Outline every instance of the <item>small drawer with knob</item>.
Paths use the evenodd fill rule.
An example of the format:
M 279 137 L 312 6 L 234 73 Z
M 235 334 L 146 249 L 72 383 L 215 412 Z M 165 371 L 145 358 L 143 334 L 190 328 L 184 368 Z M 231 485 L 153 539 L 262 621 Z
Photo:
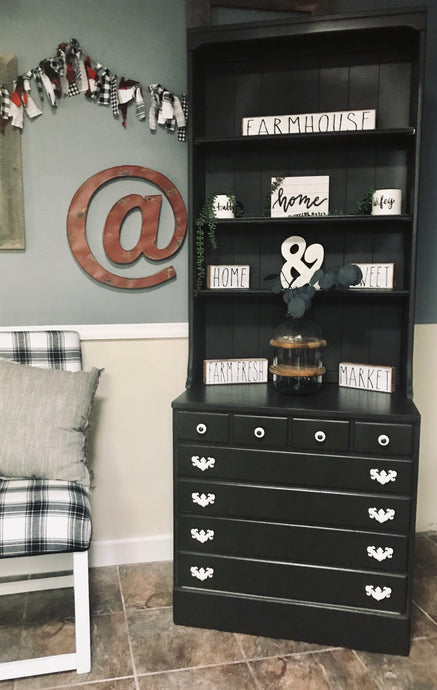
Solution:
M 413 451 L 413 426 L 409 424 L 388 424 L 364 422 L 354 422 L 353 445 L 353 450 L 362 453 L 369 453 L 379 455 L 391 455 L 410 456 Z
M 293 447 L 298 448 L 325 451 L 346 451 L 349 447 L 349 422 L 341 420 L 319 420 L 294 418 L 292 424 L 292 441 Z
M 187 412 L 181 411 L 175 413 L 176 431 L 178 438 L 182 440 L 198 440 L 204 442 L 208 442 L 225 443 L 229 441 L 229 414 L 220 413 Z
M 234 415 L 232 435 L 234 443 L 244 445 L 251 445 L 259 447 L 286 448 L 288 440 L 288 418 L 284 417 L 276 417 L 244 415 Z

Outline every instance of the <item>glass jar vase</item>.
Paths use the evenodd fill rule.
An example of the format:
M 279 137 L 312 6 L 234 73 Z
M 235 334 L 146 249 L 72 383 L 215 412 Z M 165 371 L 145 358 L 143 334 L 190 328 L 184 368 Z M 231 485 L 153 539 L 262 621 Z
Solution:
M 322 338 L 320 328 L 308 318 L 294 318 L 289 316 L 278 327 L 275 331 L 274 336 L 270 341 L 270 345 L 274 348 L 273 362 L 269 369 L 273 376 L 274 386 L 278 392 L 291 395 L 301 395 L 314 393 L 320 390 L 322 383 L 322 375 L 326 372 L 322 362 L 321 352 L 327 341 Z

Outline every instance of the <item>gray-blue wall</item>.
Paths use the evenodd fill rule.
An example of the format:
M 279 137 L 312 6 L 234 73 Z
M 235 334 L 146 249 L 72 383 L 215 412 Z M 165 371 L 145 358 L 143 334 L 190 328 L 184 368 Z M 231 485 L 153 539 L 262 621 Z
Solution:
M 80 267 L 71 253 L 66 234 L 66 216 L 72 197 L 83 182 L 100 170 L 119 165 L 141 165 L 158 171 L 170 179 L 187 201 L 187 145 L 163 130 L 151 134 L 148 123 L 140 123 L 135 116 L 135 106 L 129 105 L 126 130 L 112 115 L 111 109 L 89 102 L 82 95 L 65 99 L 54 113 L 46 102 L 43 115 L 32 121 L 25 119 L 22 137 L 22 149 L 26 236 L 26 251 L 0 251 L 0 325 L 182 322 L 187 320 L 187 246 L 170 260 L 155 265 L 142 256 L 135 266 L 122 268 L 106 263 L 105 267 L 112 272 L 130 277 L 149 275 L 172 263 L 178 278 L 159 287 L 139 290 L 109 288 L 93 280 Z M 183 0 L 51 0 L 0 0 L 0 53 L 11 53 L 17 57 L 19 74 L 36 66 L 43 58 L 54 55 L 58 44 L 75 37 L 90 56 L 121 76 L 138 80 L 141 84 L 160 83 L 178 94 L 186 90 L 185 10 Z M 112 183 L 97 194 L 90 207 L 88 226 L 90 238 L 102 238 L 103 224 L 113 203 L 124 195 L 132 193 L 160 193 L 151 184 L 132 181 Z M 135 212 L 126 222 L 121 239 L 127 249 L 135 245 L 139 232 L 139 213 Z M 162 230 L 171 234 L 173 229 L 171 214 L 164 204 Z M 93 249 L 104 264 L 106 258 L 97 243 Z M 39 105 L 38 93 L 34 88 L 31 94 Z M 166 238 L 160 236 L 161 247 L 167 245 Z
M 22 136 L 26 231 L 26 251 L 0 251 L 0 326 L 27 324 L 180 322 L 187 320 L 187 243 L 171 262 L 177 271 L 177 279 L 160 287 L 138 291 L 108 288 L 92 280 L 78 265 L 71 254 L 66 235 L 66 216 L 71 199 L 79 186 L 93 174 L 108 167 L 130 164 L 141 165 L 157 170 L 171 179 L 187 200 L 187 146 L 162 130 L 152 135 L 147 126 L 138 122 L 130 106 L 126 131 L 112 116 L 111 111 L 85 101 L 84 96 L 67 99 L 54 114 L 46 104 L 43 116 L 32 122 L 27 122 Z M 68 0 L 0 0 L 0 52 L 17 55 L 19 71 L 25 71 L 56 50 L 57 43 L 76 37 L 85 50 L 120 76 L 135 78 L 145 85 L 159 82 L 178 93 L 186 89 L 185 21 L 184 0 Z M 337 13 L 402 6 L 427 6 L 429 10 L 421 188 L 416 322 L 437 323 L 437 195 L 434 190 L 437 164 L 437 139 L 435 135 L 437 58 L 437 0 L 331 0 L 332 13 Z M 250 11 L 222 10 L 214 10 L 213 18 L 216 23 L 256 20 L 282 15 Z M 95 198 L 90 230 L 98 239 L 112 200 L 105 197 L 106 192 Z M 134 216 L 126 225 L 124 240 L 131 245 L 135 243 L 136 221 Z M 133 277 L 156 271 L 156 267 L 141 264 L 128 269 Z M 116 198 L 137 191 L 135 182 L 114 191 Z

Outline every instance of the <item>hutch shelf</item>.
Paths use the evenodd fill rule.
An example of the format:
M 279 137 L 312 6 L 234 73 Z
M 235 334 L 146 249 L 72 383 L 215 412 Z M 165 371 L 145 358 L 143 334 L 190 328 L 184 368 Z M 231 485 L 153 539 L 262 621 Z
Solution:
M 188 30 L 190 115 L 189 142 L 190 193 L 190 347 L 186 390 L 174 402 L 174 621 L 179 624 L 336 645 L 400 655 L 409 654 L 413 579 L 416 496 L 420 417 L 412 399 L 412 366 L 421 115 L 426 16 L 425 10 L 405 8 L 353 14 L 218 26 Z M 286 313 L 282 297 L 273 293 L 265 276 L 281 271 L 281 243 L 293 234 L 324 245 L 326 265 L 353 263 L 394 263 L 396 279 L 394 288 L 317 291 L 309 313 L 328 341 L 322 357 L 326 369 L 321 390 L 312 396 L 279 395 L 272 383 L 204 385 L 204 360 L 266 358 L 272 363 L 271 337 Z M 217 249 L 206 248 L 205 265 L 250 265 L 250 289 L 231 290 L 196 287 L 196 217 L 209 193 L 232 192 L 244 208 L 244 217 L 219 220 L 216 227 Z M 376 130 L 242 136 L 242 117 L 363 110 L 376 109 Z M 267 212 L 273 176 L 329 176 L 329 215 L 274 218 Z M 391 394 L 338 386 L 338 369 L 341 361 L 395 367 L 396 389 Z M 373 188 L 401 188 L 403 193 L 402 215 L 385 216 L 355 214 L 354 207 Z

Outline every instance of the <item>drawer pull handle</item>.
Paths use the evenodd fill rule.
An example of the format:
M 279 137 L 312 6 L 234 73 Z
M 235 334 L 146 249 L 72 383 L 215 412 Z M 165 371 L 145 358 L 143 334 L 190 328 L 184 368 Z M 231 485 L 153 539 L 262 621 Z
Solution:
M 395 509 L 388 509 L 384 510 L 382 508 L 378 510 L 375 506 L 368 509 L 368 514 L 371 519 L 374 519 L 380 523 L 383 523 L 389 520 L 393 520 L 395 516 Z
M 389 436 L 385 434 L 382 434 L 378 436 L 378 444 L 383 447 L 387 447 L 389 445 L 390 441 L 390 440 Z
M 203 508 L 209 505 L 214 503 L 215 499 L 215 494 L 211 493 L 206 494 L 204 493 L 200 494 L 197 492 L 192 492 L 192 502 L 199 505 Z
M 192 566 L 190 569 L 191 575 L 192 577 L 196 578 L 201 581 L 204 581 L 209 578 L 212 578 L 214 573 L 214 569 L 210 567 L 205 568 L 201 567 Z
M 385 586 L 381 588 L 380 586 L 375 587 L 372 585 L 366 585 L 365 587 L 366 595 L 371 597 L 378 601 L 390 598 L 392 592 L 392 588 Z
M 265 436 L 265 429 L 261 427 L 256 427 L 254 431 L 254 434 L 256 438 L 261 439 Z
M 203 544 L 209 540 L 213 541 L 214 537 L 214 530 L 208 529 L 206 531 L 202 529 L 193 528 L 191 531 L 191 535 L 192 539 L 196 540 Z
M 208 458 L 196 456 L 191 456 L 192 467 L 196 467 L 202 471 L 202 472 L 206 470 L 214 467 L 215 463 L 215 458 L 209 457 Z
M 319 443 L 323 443 L 326 439 L 326 434 L 324 431 L 320 430 L 318 432 L 317 430 L 314 436 L 315 440 Z
M 376 468 L 372 468 L 374 469 L 370 469 L 370 479 L 378 481 L 382 486 L 390 482 L 395 482 L 397 477 L 397 471 L 393 470 L 388 470 L 388 472 L 384 470 L 379 470 Z
M 198 423 L 200 424 L 197 424 L 196 429 L 197 433 L 201 435 L 205 434 L 207 430 L 207 428 L 206 424 L 202 423 Z
M 373 558 L 379 562 L 386 560 L 388 558 L 392 558 L 394 551 L 394 549 L 390 547 L 385 547 L 384 549 L 381 547 L 376 548 L 376 547 L 370 544 L 367 548 L 367 553 L 369 558 Z

